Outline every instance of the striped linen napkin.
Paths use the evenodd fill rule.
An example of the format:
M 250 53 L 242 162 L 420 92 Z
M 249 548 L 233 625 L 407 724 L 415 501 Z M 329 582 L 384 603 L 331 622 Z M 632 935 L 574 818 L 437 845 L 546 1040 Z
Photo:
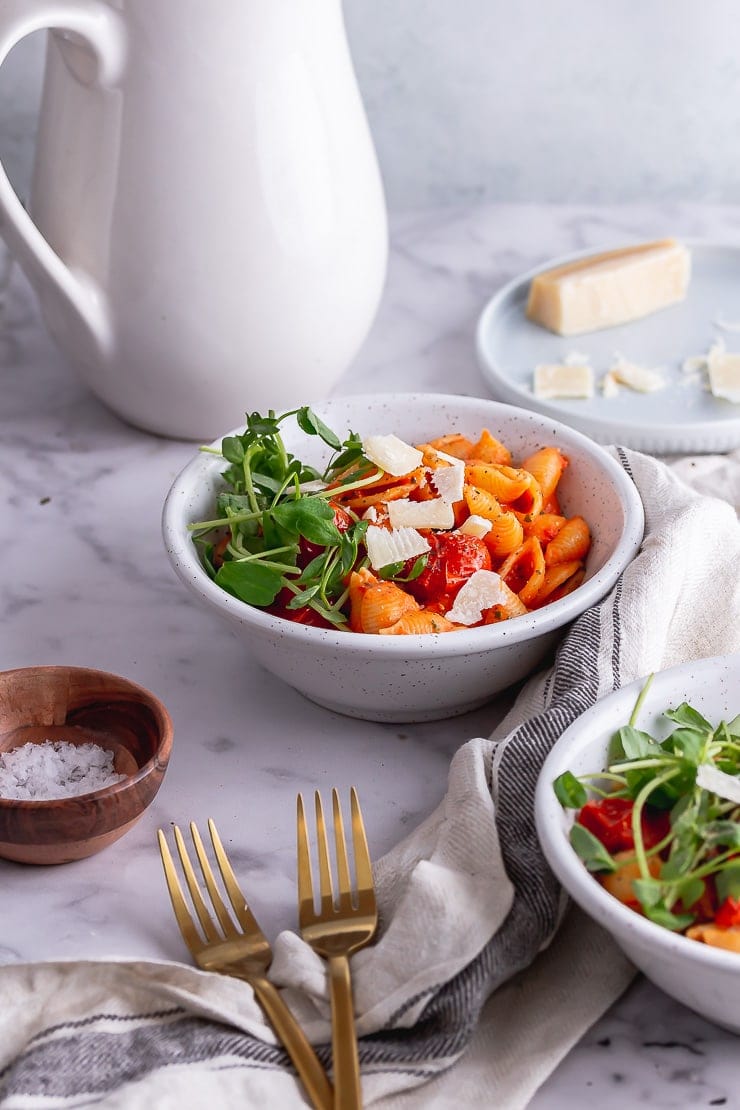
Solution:
M 515 1110 L 525 1104 L 563 1056 L 626 987 L 635 971 L 607 936 L 573 907 L 564 916 L 564 898 L 539 849 L 532 816 L 535 786 L 542 762 L 565 728 L 600 697 L 646 674 L 691 659 L 740 651 L 740 528 L 734 507 L 740 503 L 740 455 L 677 460 L 670 466 L 642 454 L 611 448 L 643 496 L 647 532 L 640 552 L 606 600 L 584 613 L 563 638 L 552 667 L 524 685 L 510 713 L 491 738 L 470 740 L 451 762 L 446 798 L 434 813 L 375 867 L 382 930 L 378 942 L 352 958 L 365 1105 L 410 1110 L 480 1104 Z M 0 1108 L 155 1105 L 183 1110 L 209 1105 L 298 1107 L 307 1105 L 286 1058 L 246 985 L 176 963 L 74 963 L 7 965 L 0 973 Z M 324 964 L 294 933 L 283 933 L 276 942 L 272 974 L 328 1064 L 329 1006 Z

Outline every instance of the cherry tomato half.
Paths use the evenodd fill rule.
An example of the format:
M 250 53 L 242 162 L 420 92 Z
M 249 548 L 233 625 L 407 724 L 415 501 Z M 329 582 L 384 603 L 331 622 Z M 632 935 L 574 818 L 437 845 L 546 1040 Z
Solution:
M 606 798 L 601 800 L 587 802 L 580 811 L 577 818 L 578 823 L 588 829 L 604 846 L 611 854 L 633 849 L 635 844 L 632 829 L 632 819 L 633 803 L 630 799 L 618 798 Z M 643 841 L 646 848 L 650 849 L 666 836 L 670 829 L 670 819 L 667 811 L 653 810 L 643 810 L 641 822 Z
M 722 903 L 717 912 L 714 919 L 716 924 L 722 928 L 729 928 L 735 926 L 740 926 L 740 898 L 735 898 L 728 896 Z
M 451 607 L 457 593 L 474 572 L 481 569 L 491 570 L 491 558 L 487 547 L 481 539 L 461 533 L 430 533 L 427 538 L 431 548 L 425 568 L 418 578 L 404 584 L 404 588 L 428 608 L 435 608 L 442 612 Z M 406 567 L 408 571 L 415 560 L 410 560 Z

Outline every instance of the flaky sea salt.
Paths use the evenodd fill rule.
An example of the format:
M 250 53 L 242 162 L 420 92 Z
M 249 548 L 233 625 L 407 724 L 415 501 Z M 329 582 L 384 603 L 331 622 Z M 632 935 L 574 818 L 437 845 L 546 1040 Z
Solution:
M 47 740 L 40 743 L 27 743 L 8 752 L 0 753 L 0 797 L 18 800 L 50 800 L 79 795 L 98 790 L 122 781 L 127 776 L 114 772 L 113 753 L 92 742 L 77 745 L 64 741 Z

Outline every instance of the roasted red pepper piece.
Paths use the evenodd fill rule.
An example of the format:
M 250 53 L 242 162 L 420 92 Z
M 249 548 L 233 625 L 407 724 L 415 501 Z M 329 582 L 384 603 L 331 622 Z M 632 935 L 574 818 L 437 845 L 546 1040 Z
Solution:
M 587 802 L 576 817 L 579 823 L 593 833 L 610 853 L 619 852 L 634 849 L 634 839 L 632 829 L 632 813 L 634 803 L 629 799 L 615 797 Z M 644 845 L 649 850 L 667 835 L 670 829 L 670 820 L 667 811 L 654 810 L 642 810 L 641 826 Z

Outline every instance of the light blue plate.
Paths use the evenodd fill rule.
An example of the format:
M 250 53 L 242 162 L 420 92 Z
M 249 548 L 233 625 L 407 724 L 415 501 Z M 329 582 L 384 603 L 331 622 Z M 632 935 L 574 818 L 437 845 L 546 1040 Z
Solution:
M 692 254 L 692 274 L 686 300 L 635 322 L 575 337 L 561 337 L 527 320 L 525 310 L 530 281 L 537 273 L 595 253 L 591 250 L 552 260 L 510 282 L 489 301 L 480 318 L 477 331 L 477 352 L 484 376 L 496 399 L 534 410 L 572 426 L 601 443 L 616 443 L 654 454 L 724 452 L 740 446 L 740 405 L 713 397 L 706 387 L 706 374 L 694 375 L 682 371 L 683 360 L 706 353 L 713 341 L 723 338 L 728 351 L 740 351 L 740 332 L 720 328 L 715 321 L 740 323 L 740 246 L 687 242 Z M 595 373 L 595 397 L 583 400 L 539 400 L 532 392 L 533 370 L 538 363 L 558 363 L 575 350 L 588 356 Z M 618 397 L 603 397 L 597 385 L 617 353 L 642 366 L 662 368 L 670 384 L 654 394 L 641 394 L 620 386 Z

